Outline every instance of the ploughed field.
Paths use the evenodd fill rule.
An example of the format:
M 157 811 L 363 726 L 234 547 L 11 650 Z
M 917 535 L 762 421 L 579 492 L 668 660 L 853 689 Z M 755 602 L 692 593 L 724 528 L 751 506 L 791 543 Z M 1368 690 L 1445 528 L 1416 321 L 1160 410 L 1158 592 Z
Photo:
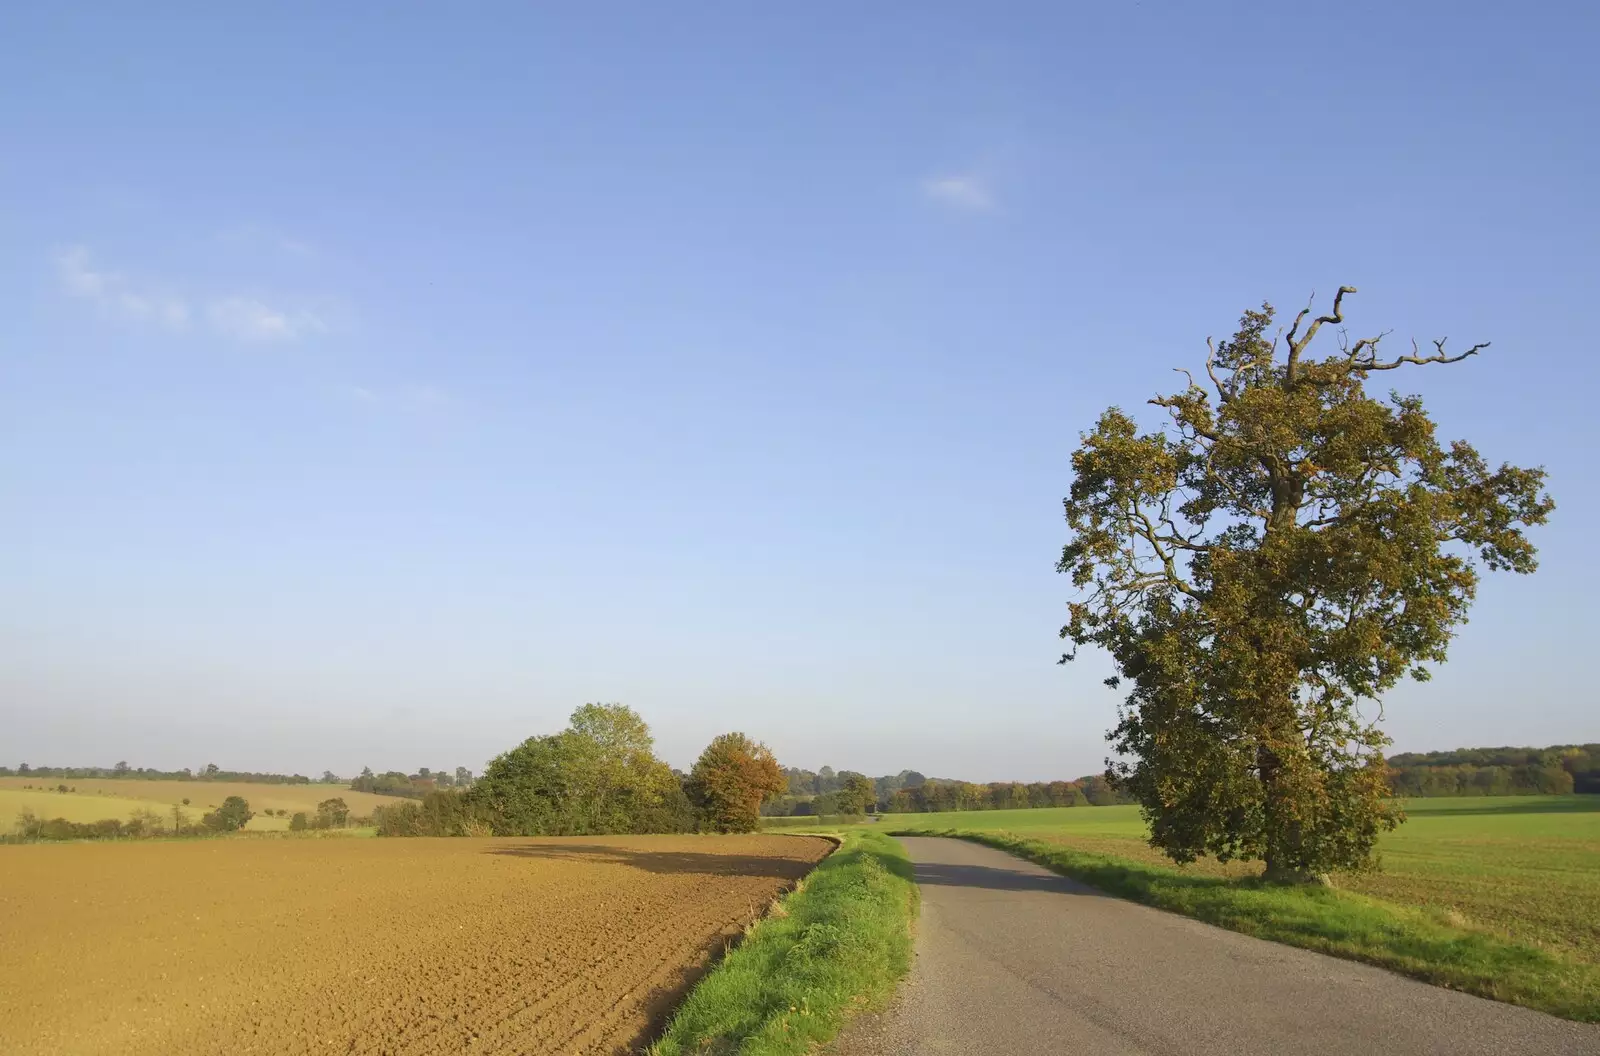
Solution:
M 807 836 L 737 836 L 356 840 L 215 840 L 46 844 L 0 847 L 0 1051 L 9 1054 L 245 1054 L 623 1053 L 642 1043 L 719 950 L 827 853 L 829 842 Z

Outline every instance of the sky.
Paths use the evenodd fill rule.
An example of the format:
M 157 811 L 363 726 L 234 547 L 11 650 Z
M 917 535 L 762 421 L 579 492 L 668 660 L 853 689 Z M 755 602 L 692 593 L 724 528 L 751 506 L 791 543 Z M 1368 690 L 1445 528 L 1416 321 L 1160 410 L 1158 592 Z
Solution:
M 1600 740 L 1592 672 L 1597 360 L 1593 316 L 1600 266 L 1597 9 L 1574 4 L 1171 5 L 1151 1 L 1089 5 L 8 4 L 0 27 L 0 757 L 16 762 L 303 771 L 473 767 L 594 700 L 629 703 L 652 724 L 662 756 L 685 767 L 714 734 L 737 728 L 769 742 L 785 765 L 1026 781 L 1098 771 L 1117 704 L 1102 656 L 1057 666 L 1071 585 L 1057 573 L 1072 448 L 1105 406 L 1145 407 L 1264 299 L 1290 311 L 1345 284 L 1352 331 L 1494 344 L 1476 360 L 1394 378 L 1491 459 L 1546 466 L 1557 505 L 1535 577 L 1493 576 L 1435 680 L 1394 690 L 1382 704 L 1396 750 Z

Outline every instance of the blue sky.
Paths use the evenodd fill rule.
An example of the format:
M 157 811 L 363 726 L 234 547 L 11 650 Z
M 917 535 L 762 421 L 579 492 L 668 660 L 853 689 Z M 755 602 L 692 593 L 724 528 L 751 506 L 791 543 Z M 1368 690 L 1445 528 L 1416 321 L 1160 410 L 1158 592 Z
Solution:
M 1397 750 L 1600 739 L 1591 672 L 1597 287 L 1595 12 L 1573 5 L 1174 6 L 804 5 L 101 5 L 11 7 L 0 15 L 0 720 L 7 760 L 289 769 L 472 765 L 593 700 L 621 700 L 643 712 L 675 765 L 729 727 L 767 739 L 786 763 L 996 779 L 1071 776 L 1098 769 L 1115 706 L 1102 660 L 1056 667 L 1069 584 L 1053 573 L 1075 439 L 1109 403 L 1138 408 L 1263 298 L 1290 309 L 1348 283 L 1353 329 L 1494 343 L 1481 359 L 1400 380 L 1492 459 L 1547 465 L 1558 506 L 1537 577 L 1490 579 L 1445 669 L 1384 702 Z

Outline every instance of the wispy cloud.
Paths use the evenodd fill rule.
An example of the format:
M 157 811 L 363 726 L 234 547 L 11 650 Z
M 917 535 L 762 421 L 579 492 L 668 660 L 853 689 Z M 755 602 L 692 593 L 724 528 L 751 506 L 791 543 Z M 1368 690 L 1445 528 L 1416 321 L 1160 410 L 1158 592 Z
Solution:
M 252 249 L 263 249 L 293 257 L 308 258 L 318 255 L 317 248 L 309 241 L 270 226 L 259 224 L 245 224 L 223 230 L 216 235 L 219 240 L 230 245 Z
M 120 273 L 97 267 L 84 247 L 70 247 L 57 253 L 55 261 L 58 275 L 64 288 L 73 296 L 94 304 L 101 309 L 138 322 L 151 323 L 175 330 L 186 329 L 191 317 L 191 307 L 185 299 L 133 283 Z
M 922 185 L 924 196 L 929 200 L 948 207 L 973 212 L 991 212 L 997 204 L 994 194 L 981 177 L 970 174 L 933 177 L 925 180 Z
M 73 297 L 95 305 L 98 309 L 133 323 L 155 325 L 172 331 L 184 331 L 197 317 L 212 334 L 235 340 L 251 342 L 288 342 L 328 331 L 326 321 L 314 311 L 276 306 L 255 297 L 238 294 L 222 294 L 198 300 L 169 292 L 96 264 L 91 253 L 85 247 L 73 246 L 56 253 L 55 267 L 63 289 Z
M 238 340 L 257 342 L 294 341 L 306 336 L 325 332 L 328 326 L 317 314 L 306 310 L 292 311 L 273 307 L 253 298 L 238 296 L 229 296 L 213 300 L 208 307 L 208 318 L 215 332 Z
M 449 392 L 436 386 L 424 384 L 403 384 L 386 387 L 351 386 L 346 391 L 347 396 L 359 404 L 414 413 L 420 413 L 445 410 L 458 402 Z

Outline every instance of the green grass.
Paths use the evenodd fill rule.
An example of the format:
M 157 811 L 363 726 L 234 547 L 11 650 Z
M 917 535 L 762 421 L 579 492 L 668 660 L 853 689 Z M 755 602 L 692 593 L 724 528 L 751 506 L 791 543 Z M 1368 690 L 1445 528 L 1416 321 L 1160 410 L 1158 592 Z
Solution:
M 762 831 L 773 830 L 788 831 L 797 830 L 820 831 L 833 831 L 842 826 L 858 825 L 865 822 L 865 817 L 860 815 L 826 815 L 822 816 L 802 816 L 764 817 L 760 819 L 760 827 Z
M 852 827 L 841 833 L 842 845 L 805 878 L 690 994 L 650 1052 L 654 1056 L 740 1053 L 749 1056 L 784 1056 L 809 1052 L 833 1038 L 850 1014 L 884 1005 L 911 963 L 910 925 L 919 903 L 910 862 L 899 843 L 875 831 Z
M 1389 967 L 1433 982 L 1579 1019 L 1600 1022 L 1600 796 L 1530 797 L 1411 800 L 1405 804 L 1411 820 L 1381 842 L 1382 871 L 1338 877 L 1338 891 L 1273 888 L 1259 883 L 1259 863 L 1174 865 L 1145 844 L 1145 827 L 1135 807 L 1075 808 L 889 816 L 882 823 L 889 831 L 965 835 L 1017 853 L 1105 890 L 1250 934 Z

